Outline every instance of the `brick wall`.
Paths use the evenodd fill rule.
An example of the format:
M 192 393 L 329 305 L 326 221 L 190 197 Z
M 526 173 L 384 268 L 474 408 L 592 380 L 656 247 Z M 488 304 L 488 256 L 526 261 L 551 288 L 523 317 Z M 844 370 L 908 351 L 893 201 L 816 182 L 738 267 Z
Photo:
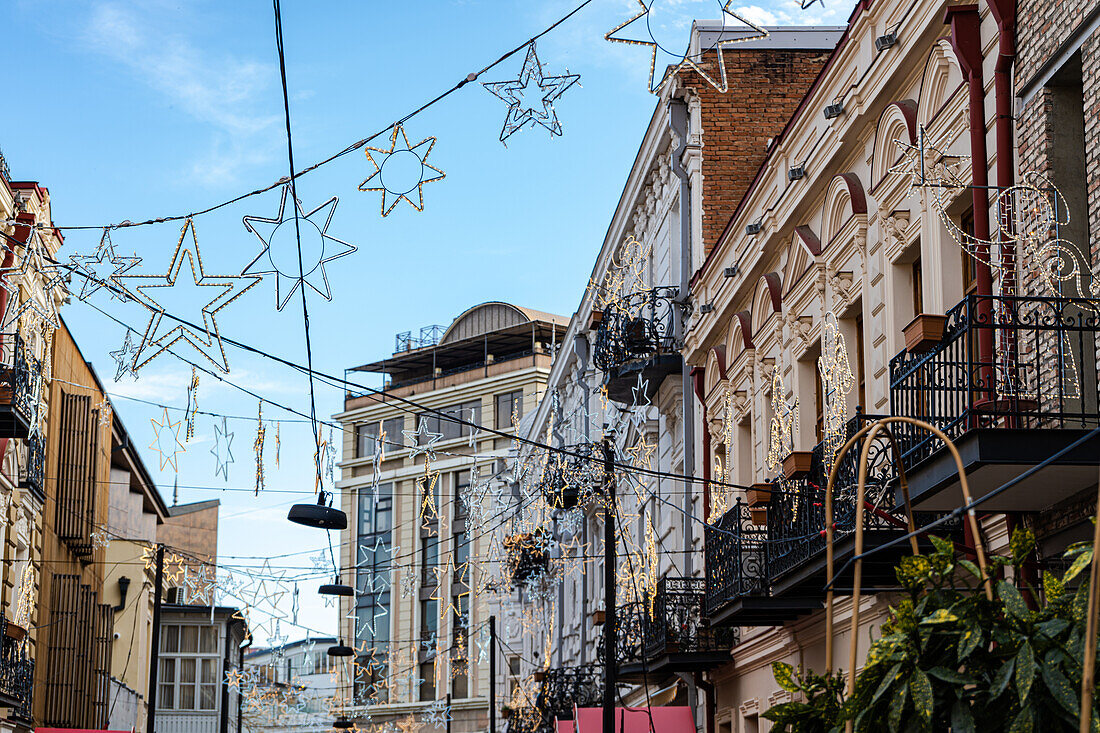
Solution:
M 1020 87 L 1027 85 L 1064 43 L 1074 37 L 1081 23 L 1100 6 L 1100 0 L 1019 0 L 1018 7 L 1017 58 L 1015 76 Z M 1088 218 L 1088 242 L 1083 235 L 1070 237 L 1084 253 L 1091 250 L 1091 267 L 1095 273 L 1100 263 L 1100 177 L 1100 32 L 1095 32 L 1081 44 L 1085 137 L 1085 181 Z M 1028 104 L 1017 112 L 1018 171 L 1038 171 L 1057 181 L 1058 174 L 1052 161 L 1053 149 L 1059 134 L 1053 95 L 1049 89 L 1040 89 L 1034 93 Z M 1046 295 L 1045 288 L 1023 272 L 1021 292 Z
M 703 129 L 703 232 L 704 253 L 710 253 L 765 158 L 767 141 L 781 132 L 830 55 L 819 50 L 739 50 L 734 46 L 722 49 L 730 91 L 719 93 L 695 71 L 688 69 L 680 71 L 683 84 L 696 90 L 700 98 Z M 711 53 L 703 65 L 711 76 L 718 79 L 717 56 Z

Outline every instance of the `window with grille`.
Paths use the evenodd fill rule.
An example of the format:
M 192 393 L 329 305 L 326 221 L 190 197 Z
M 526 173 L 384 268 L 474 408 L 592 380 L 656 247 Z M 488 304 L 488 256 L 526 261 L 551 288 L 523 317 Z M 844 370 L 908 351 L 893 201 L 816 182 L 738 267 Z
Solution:
M 196 711 L 215 711 L 218 706 L 218 691 L 221 679 L 221 656 L 219 648 L 219 628 L 213 625 L 183 624 L 167 624 L 161 627 L 160 655 L 159 660 L 157 706 L 161 710 Z
M 99 411 L 92 408 L 92 395 L 68 393 L 61 389 L 60 431 L 57 472 L 58 497 L 56 508 L 56 525 L 59 536 L 77 556 L 84 556 L 92 554 L 91 534 L 95 527 L 96 470 L 98 449 Z

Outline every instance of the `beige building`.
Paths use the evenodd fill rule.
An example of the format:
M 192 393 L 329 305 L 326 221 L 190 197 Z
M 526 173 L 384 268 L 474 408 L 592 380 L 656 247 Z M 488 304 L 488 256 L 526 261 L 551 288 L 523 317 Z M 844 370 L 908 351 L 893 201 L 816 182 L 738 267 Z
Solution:
M 488 667 L 484 641 L 491 608 L 468 558 L 488 558 L 493 552 L 484 529 L 500 517 L 502 461 L 512 446 L 513 425 L 526 419 L 542 396 L 551 360 L 566 319 L 504 303 L 490 302 L 468 309 L 447 326 L 422 329 L 420 338 L 400 334 L 393 356 L 351 370 L 385 375 L 382 390 L 347 394 L 344 411 L 334 417 L 345 426 L 339 486 L 342 508 L 349 516 L 349 528 L 341 536 L 339 563 L 344 581 L 355 585 L 355 596 L 340 598 L 340 636 L 343 643 L 356 649 L 355 679 L 337 712 L 382 723 L 450 704 L 450 730 L 459 733 L 487 729 Z M 401 401 L 415 398 L 417 409 Z

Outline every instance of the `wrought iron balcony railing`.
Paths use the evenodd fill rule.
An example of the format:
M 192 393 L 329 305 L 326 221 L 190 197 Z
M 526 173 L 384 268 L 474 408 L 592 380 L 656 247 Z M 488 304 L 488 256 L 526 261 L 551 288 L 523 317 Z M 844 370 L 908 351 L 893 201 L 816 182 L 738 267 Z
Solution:
M 663 354 L 678 352 L 679 346 L 676 342 L 674 325 L 677 312 L 675 301 L 679 291 L 676 287 L 664 286 L 629 294 L 617 299 L 604 310 L 596 335 L 592 362 L 604 373 L 613 372 L 629 362 L 651 358 Z
M 25 646 L 25 637 L 17 638 L 9 632 L 7 620 L 0 616 L 0 625 L 5 631 L 0 643 L 0 704 L 12 708 L 12 718 L 23 721 L 32 721 L 31 715 L 34 671 L 34 661 L 27 658 Z
M 616 660 L 618 665 L 640 664 L 644 661 L 645 649 L 645 615 L 644 602 L 629 602 L 618 607 L 615 616 L 616 640 Z M 606 619 L 598 641 L 597 652 L 598 663 L 602 665 L 605 658 L 604 641 L 607 623 Z
M 536 705 L 542 714 L 540 730 L 553 733 L 555 720 L 569 720 L 573 718 L 574 707 L 595 707 L 601 704 L 604 686 L 603 668 L 597 664 L 587 664 L 578 666 L 555 668 L 546 671 L 536 699 Z
M 659 655 L 674 654 L 700 654 L 728 652 L 740 640 L 740 629 L 736 627 L 713 628 L 708 624 L 704 613 L 706 582 L 705 578 L 665 578 L 659 580 L 652 616 L 646 615 L 645 632 L 645 652 L 649 659 Z
M 27 454 L 26 461 L 20 472 L 20 487 L 30 491 L 41 499 L 44 499 L 44 482 L 46 447 L 46 442 L 44 436 L 37 432 L 32 432 L 26 439 Z
M 1096 301 L 1067 298 L 980 296 L 971 294 L 947 312 L 943 338 L 925 353 L 901 352 L 890 361 L 891 410 L 894 415 L 916 417 L 937 426 L 953 439 L 974 428 L 1092 428 L 1100 424 L 1096 362 L 1096 338 L 1100 325 Z M 895 428 L 907 469 L 928 458 L 941 447 L 941 441 L 910 426 L 899 425 Z
M 18 332 L 0 334 L 0 438 L 26 438 L 37 419 L 39 396 L 37 392 L 41 375 L 41 363 L 27 352 L 22 336 Z
M 732 507 L 713 524 L 705 527 L 705 609 L 708 616 L 713 614 L 721 607 L 733 600 L 748 596 L 767 596 L 770 591 L 767 568 L 768 533 L 766 528 L 753 524 L 749 508 L 739 496 Z

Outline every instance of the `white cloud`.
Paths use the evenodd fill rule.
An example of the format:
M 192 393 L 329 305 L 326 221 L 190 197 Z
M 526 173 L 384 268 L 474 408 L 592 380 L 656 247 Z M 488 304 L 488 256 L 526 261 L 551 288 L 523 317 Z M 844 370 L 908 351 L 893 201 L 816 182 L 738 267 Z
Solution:
M 218 53 L 206 53 L 143 7 L 132 7 L 119 2 L 102 2 L 93 7 L 83 37 L 86 47 L 125 66 L 133 75 L 193 118 L 212 127 L 215 133 L 211 152 L 193 164 L 190 174 L 201 182 L 225 184 L 241 167 L 265 160 L 269 156 L 264 147 L 257 147 L 257 136 L 279 121 L 279 116 L 260 109 L 260 97 L 276 77 L 274 65 Z

